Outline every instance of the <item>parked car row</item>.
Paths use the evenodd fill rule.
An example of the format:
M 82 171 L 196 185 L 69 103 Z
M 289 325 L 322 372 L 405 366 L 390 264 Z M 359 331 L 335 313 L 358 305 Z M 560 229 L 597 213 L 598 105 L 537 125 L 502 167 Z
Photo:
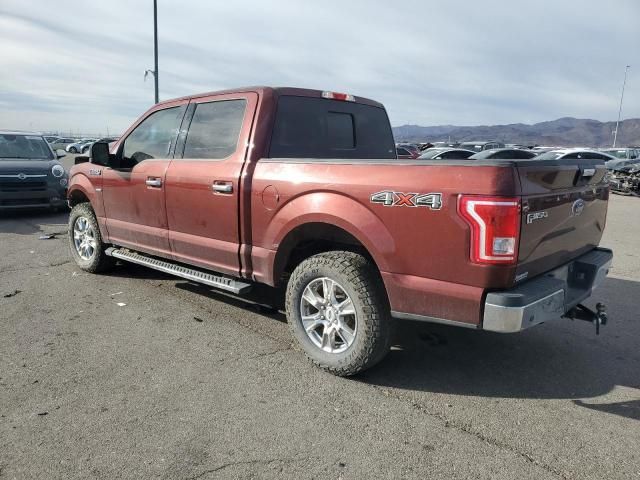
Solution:
M 87 153 L 95 142 L 98 141 L 110 143 L 116 141 L 118 137 L 106 137 L 98 139 L 96 138 L 82 138 L 80 139 L 68 137 L 48 136 L 43 137 L 49 144 L 53 150 L 59 149 L 63 149 L 67 152 L 75 154 L 80 153 Z
M 556 149 L 545 151 L 540 151 L 528 149 L 502 147 L 486 149 L 485 145 L 495 146 L 494 142 L 473 142 L 473 148 L 465 148 L 461 146 L 471 144 L 462 144 L 458 147 L 433 147 L 420 151 L 409 145 L 398 145 L 396 148 L 398 159 L 426 159 L 439 160 L 443 159 L 454 160 L 467 159 L 471 160 L 508 159 L 531 159 L 548 160 L 571 159 L 579 160 L 586 159 L 602 160 L 606 162 L 616 162 L 616 158 L 605 152 L 588 149 L 575 148 L 571 149 Z M 633 160 L 618 160 L 622 162 L 633 162 Z

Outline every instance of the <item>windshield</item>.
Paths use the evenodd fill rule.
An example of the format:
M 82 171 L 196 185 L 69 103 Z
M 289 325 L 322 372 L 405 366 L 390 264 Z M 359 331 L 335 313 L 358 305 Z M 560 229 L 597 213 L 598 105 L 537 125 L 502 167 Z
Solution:
M 464 149 L 471 150 L 472 150 L 476 152 L 479 152 L 483 151 L 483 145 L 481 144 L 465 143 L 461 143 L 459 147 Z
M 53 154 L 43 137 L 34 135 L 24 135 L 0 134 L 0 159 L 9 158 L 34 159 L 53 159 Z
M 558 159 L 563 156 L 563 152 L 554 151 L 550 151 L 541 154 L 533 158 L 540 160 L 553 160 Z
M 433 158 L 444 151 L 446 150 L 442 149 L 428 149 L 418 158 L 423 159 L 431 159 Z
M 627 157 L 627 151 L 625 150 L 605 150 L 604 152 L 615 157 L 622 159 L 626 159 Z

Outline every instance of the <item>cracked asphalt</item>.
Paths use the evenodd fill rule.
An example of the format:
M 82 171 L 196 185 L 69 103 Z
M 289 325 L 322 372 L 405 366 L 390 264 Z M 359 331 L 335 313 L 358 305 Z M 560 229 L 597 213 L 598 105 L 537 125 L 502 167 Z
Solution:
M 263 305 L 279 306 L 279 292 L 259 287 L 246 301 L 133 265 L 121 265 L 108 275 L 85 275 L 69 260 L 65 214 L 27 213 L 0 216 L 0 479 L 45 478 L 117 479 L 122 478 L 201 479 L 231 478 L 352 479 L 378 478 L 583 479 L 640 479 L 640 370 L 638 300 L 640 296 L 640 199 L 613 196 L 603 245 L 615 248 L 615 264 L 611 276 L 591 300 L 607 302 L 611 321 L 597 338 L 592 324 L 559 320 L 516 335 L 502 335 L 417 323 L 400 323 L 392 352 L 380 366 L 354 379 L 336 378 L 313 367 L 292 343 L 284 315 Z M 56 233 L 53 239 L 39 240 L 45 233 Z

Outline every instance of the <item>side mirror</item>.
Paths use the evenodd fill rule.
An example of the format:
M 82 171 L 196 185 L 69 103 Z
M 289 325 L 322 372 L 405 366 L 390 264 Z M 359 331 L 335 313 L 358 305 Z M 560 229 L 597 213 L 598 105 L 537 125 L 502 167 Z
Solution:
M 109 147 L 108 143 L 104 142 L 95 142 L 91 147 L 90 162 L 98 165 L 105 166 L 111 166 L 111 158 L 109 152 Z
M 58 159 L 62 158 L 66 156 L 66 152 L 65 151 L 61 149 L 57 149 L 56 152 L 56 158 Z

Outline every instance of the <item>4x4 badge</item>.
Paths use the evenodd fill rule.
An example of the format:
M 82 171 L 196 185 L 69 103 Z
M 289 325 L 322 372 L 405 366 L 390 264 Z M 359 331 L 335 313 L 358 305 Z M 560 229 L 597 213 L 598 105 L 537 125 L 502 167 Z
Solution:
M 440 210 L 442 207 L 442 193 L 429 193 L 425 194 L 415 193 L 408 193 L 389 191 L 381 191 L 371 195 L 370 200 L 373 203 L 379 203 L 385 206 L 412 207 L 426 207 L 433 210 Z

